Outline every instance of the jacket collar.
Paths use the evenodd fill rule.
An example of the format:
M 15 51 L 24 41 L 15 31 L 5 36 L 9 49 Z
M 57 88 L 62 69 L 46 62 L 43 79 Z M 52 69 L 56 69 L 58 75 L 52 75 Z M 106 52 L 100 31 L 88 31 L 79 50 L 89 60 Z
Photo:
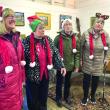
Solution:
M 64 38 L 68 36 L 71 37 L 74 35 L 75 37 L 77 34 L 78 33 L 74 33 L 73 30 L 70 35 L 67 35 L 64 31 L 64 30 L 61 31 L 57 33 L 64 35 L 63 36 Z
M 97 33 L 94 32 L 93 26 L 92 28 L 88 29 L 88 32 L 94 35 Z M 96 34 L 101 34 L 104 33 L 104 30 L 102 30 L 98 33 Z

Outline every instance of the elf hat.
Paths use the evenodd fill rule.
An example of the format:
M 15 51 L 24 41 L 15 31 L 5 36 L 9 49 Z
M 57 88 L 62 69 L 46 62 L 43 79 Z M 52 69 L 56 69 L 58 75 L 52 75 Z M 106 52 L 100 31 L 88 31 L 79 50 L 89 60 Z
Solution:
M 2 9 L 4 8 L 2 7 L 0 7 L 0 21 L 2 21 L 5 17 L 10 16 L 14 16 L 15 14 L 13 10 L 9 8 Z
M 42 21 L 37 15 L 32 15 L 34 16 L 30 16 L 26 19 L 28 19 L 30 24 L 29 23 L 31 30 L 32 28 L 32 30 L 34 33 L 37 27 Z

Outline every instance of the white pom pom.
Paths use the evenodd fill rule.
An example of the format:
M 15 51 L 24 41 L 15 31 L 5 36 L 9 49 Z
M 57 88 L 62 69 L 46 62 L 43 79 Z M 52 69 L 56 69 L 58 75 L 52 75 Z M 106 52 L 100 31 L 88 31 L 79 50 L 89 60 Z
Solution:
M 75 49 L 73 49 L 73 53 L 76 53 L 78 51 Z
M 90 55 L 89 58 L 90 59 L 92 60 L 94 57 L 93 55 Z
M 53 67 L 52 63 L 51 65 L 47 65 L 48 70 L 51 70 Z
M 61 58 L 62 61 L 65 59 Z
M 6 66 L 5 69 L 6 74 L 7 73 L 11 73 L 13 70 L 13 66 Z
M 2 17 L 0 17 L 0 21 L 2 21 Z
M 30 67 L 33 67 L 31 68 L 35 67 L 35 62 L 32 63 L 32 61 L 30 64 Z
M 104 50 L 108 50 L 108 47 L 106 46 L 105 45 Z
M 25 66 L 26 65 L 26 61 L 22 60 L 21 63 L 22 66 Z

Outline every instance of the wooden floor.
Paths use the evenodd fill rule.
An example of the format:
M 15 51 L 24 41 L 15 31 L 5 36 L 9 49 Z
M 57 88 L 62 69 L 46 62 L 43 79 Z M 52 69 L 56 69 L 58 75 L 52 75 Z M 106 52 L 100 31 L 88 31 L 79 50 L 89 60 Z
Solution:
M 48 99 L 48 110 L 69 110 L 64 107 L 60 108 L 56 105 L 55 101 L 49 98 Z

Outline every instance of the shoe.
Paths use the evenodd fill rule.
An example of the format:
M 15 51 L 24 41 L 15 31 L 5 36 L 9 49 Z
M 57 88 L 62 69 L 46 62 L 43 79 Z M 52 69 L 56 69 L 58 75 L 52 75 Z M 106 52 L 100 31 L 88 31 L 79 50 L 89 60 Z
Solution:
M 62 107 L 62 101 L 61 100 L 57 100 L 56 103 L 58 107 Z
M 68 105 L 72 105 L 72 100 L 70 98 L 66 98 L 68 99 L 65 99 L 65 101 Z
M 93 105 L 97 104 L 96 103 L 96 101 L 95 97 L 91 97 L 91 99 L 90 100 Z
M 83 98 L 81 102 L 81 105 L 86 106 L 89 100 L 88 98 Z

